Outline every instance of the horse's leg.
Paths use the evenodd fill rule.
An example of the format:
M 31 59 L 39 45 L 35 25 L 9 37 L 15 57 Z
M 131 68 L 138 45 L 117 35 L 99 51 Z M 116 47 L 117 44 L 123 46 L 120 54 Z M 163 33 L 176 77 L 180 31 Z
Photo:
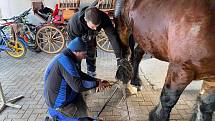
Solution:
M 130 59 L 131 64 L 133 61 L 134 55 L 135 41 L 132 34 L 131 36 L 130 34 L 129 39 L 129 47 L 131 52 Z
M 144 52 L 139 46 L 139 44 L 135 49 L 133 53 L 133 58 L 132 56 L 131 61 L 133 69 L 133 77 L 131 81 L 131 84 L 137 87 L 137 90 L 140 91 L 142 90 L 142 82 L 139 76 L 139 65 L 141 61 L 144 54 Z
M 198 97 L 197 100 L 194 112 L 192 116 L 190 121 L 212 121 L 212 115 L 215 110 L 215 81 L 214 79 L 212 80 L 204 80 L 203 83 L 202 88 Z
M 149 121 L 168 121 L 169 119 L 170 113 L 172 109 L 177 102 L 179 98 L 183 91 L 190 82 L 194 79 L 194 71 L 193 71 L 186 66 L 185 64 L 183 65 L 176 64 L 172 63 L 170 63 L 164 86 L 162 90 L 160 98 L 160 102 L 150 113 L 149 117 Z

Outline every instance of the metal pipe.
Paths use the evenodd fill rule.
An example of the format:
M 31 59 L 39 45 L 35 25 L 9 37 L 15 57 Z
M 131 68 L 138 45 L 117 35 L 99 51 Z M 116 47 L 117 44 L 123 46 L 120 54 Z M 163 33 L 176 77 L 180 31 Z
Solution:
M 111 95 L 107 100 L 99 112 L 97 116 L 97 118 L 98 118 L 107 105 L 110 101 L 118 89 L 118 86 L 117 86 Z

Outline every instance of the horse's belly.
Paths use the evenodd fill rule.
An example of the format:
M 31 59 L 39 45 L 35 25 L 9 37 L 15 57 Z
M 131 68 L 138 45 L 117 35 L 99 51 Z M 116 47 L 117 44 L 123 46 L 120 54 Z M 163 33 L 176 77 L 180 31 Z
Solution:
M 155 57 L 156 58 L 165 61 L 181 64 L 188 64 L 193 67 L 196 71 L 198 76 L 200 76 L 196 78 L 208 77 L 211 76 L 209 77 L 215 76 L 215 36 L 214 34 L 210 34 L 208 33 L 212 33 L 206 29 L 207 30 L 200 30 L 200 28 L 207 28 L 203 25 L 195 25 L 195 23 L 191 24 L 192 25 L 180 24 L 180 30 L 177 24 L 169 26 L 168 26 L 164 23 L 163 25 L 161 20 L 159 24 L 157 23 L 151 23 L 154 25 L 150 25 L 146 22 L 143 20 L 140 25 L 138 22 L 139 20 L 136 19 L 136 24 L 133 25 L 133 32 L 135 39 L 143 50 L 152 53 Z M 168 30 L 166 29 L 164 28 L 168 28 Z
M 138 21 L 135 22 L 133 26 L 133 34 L 135 39 L 140 46 L 143 50 L 149 52 L 155 56 L 157 58 L 164 61 L 168 61 L 168 39 L 167 32 L 165 29 L 165 24 L 155 24 L 149 25 L 148 21 L 151 21 L 149 20 L 144 19 L 143 21 L 140 20 L 141 23 L 138 23 Z
M 211 75 L 209 76 L 215 75 L 215 23 L 214 25 L 215 17 L 215 11 L 210 12 L 208 11 L 209 5 L 213 8 L 215 6 L 211 4 L 205 4 L 208 1 L 199 1 L 193 0 L 189 2 L 181 1 L 175 1 L 175 3 L 166 2 L 162 2 L 156 1 L 155 4 L 148 4 L 144 2 L 139 2 L 129 13 L 129 17 L 130 23 L 133 33 L 135 39 L 144 51 L 147 51 L 153 54 L 156 58 L 174 63 L 183 64 L 187 64 L 191 66 L 197 71 L 198 75 L 207 76 L 206 74 Z M 186 7 L 190 10 L 184 9 L 183 2 L 187 3 Z M 197 5 L 193 6 L 194 2 Z

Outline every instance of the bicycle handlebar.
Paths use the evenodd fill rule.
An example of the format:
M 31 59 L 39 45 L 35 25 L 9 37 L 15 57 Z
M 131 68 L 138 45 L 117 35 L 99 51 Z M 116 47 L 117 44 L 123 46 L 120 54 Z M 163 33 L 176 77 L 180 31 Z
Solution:
M 12 18 L 0 19 L 6 22 L 10 21 L 8 20 L 12 20 L 16 21 L 23 17 L 28 16 L 26 15 L 30 14 L 30 12 L 31 8 L 25 11 L 21 14 L 18 16 L 13 16 Z
M 10 20 L 14 20 L 18 17 L 16 16 L 12 17 L 12 18 L 0 19 L 6 22 L 8 22 Z

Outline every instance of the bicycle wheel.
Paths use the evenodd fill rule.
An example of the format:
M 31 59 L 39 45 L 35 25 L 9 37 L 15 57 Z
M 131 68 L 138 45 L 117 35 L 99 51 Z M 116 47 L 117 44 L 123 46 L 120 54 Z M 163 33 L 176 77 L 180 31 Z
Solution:
M 63 48 L 65 44 L 65 40 L 63 34 L 58 28 L 48 25 L 46 26 L 45 26 L 39 29 L 36 34 L 36 42 L 40 49 L 45 52 L 48 53 L 52 54 L 59 53 Z
M 27 51 L 27 49 L 23 42 L 18 39 L 18 40 L 15 41 L 13 40 L 6 41 L 8 42 L 6 43 L 8 48 L 10 48 L 10 50 L 7 50 L 6 53 L 12 57 L 15 58 L 20 58 L 24 57 Z

